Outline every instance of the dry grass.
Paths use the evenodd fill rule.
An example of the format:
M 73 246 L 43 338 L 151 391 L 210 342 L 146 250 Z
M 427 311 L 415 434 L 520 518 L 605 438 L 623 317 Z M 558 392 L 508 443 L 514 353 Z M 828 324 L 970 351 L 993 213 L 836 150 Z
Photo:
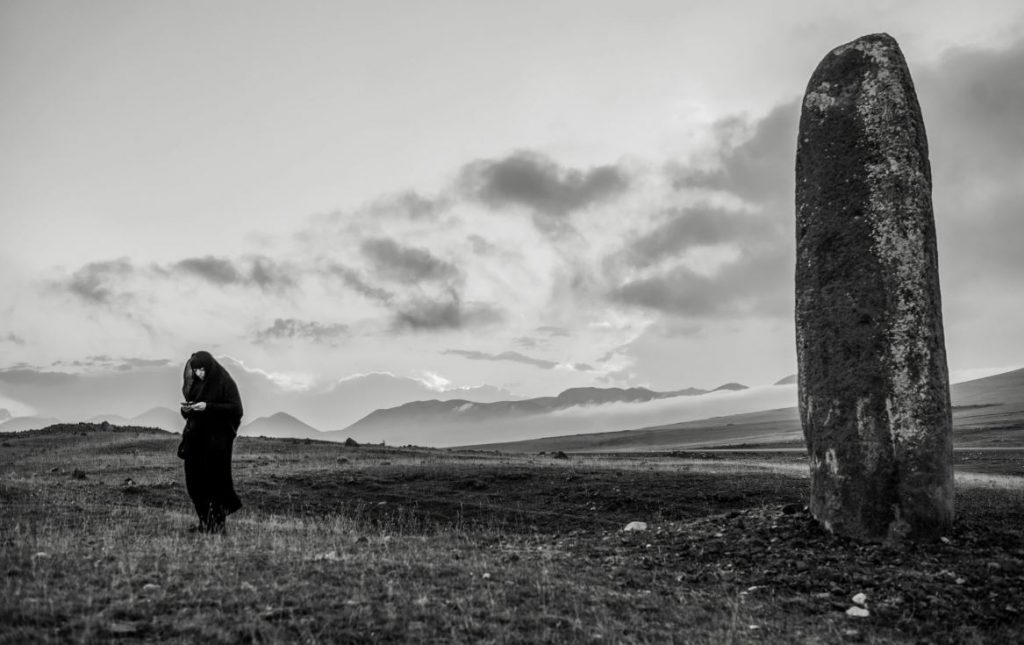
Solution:
M 132 640 L 241 642 L 446 641 L 543 642 L 558 641 L 667 642 L 678 636 L 677 629 L 694 624 L 693 641 L 726 642 L 746 635 L 749 624 L 761 621 L 757 607 L 748 607 L 735 593 L 718 587 L 657 589 L 643 580 L 624 586 L 612 584 L 601 566 L 581 570 L 573 552 L 543 536 L 526 538 L 482 531 L 442 530 L 423 535 L 398 524 L 371 527 L 341 516 L 310 520 L 277 515 L 248 517 L 232 523 L 231 533 L 223 538 L 196 536 L 184 532 L 191 519 L 182 513 L 121 506 L 75 514 L 58 513 L 3 525 L 3 642 L 96 642 L 115 636 Z M 728 608 L 728 621 L 722 617 L 723 602 Z
M 731 562 L 697 550 L 736 514 L 771 525 L 802 485 L 799 463 L 641 456 L 553 458 L 374 447 L 351 449 L 313 443 L 264 440 L 239 441 L 235 473 L 248 508 L 230 519 L 228 536 L 193 535 L 178 462 L 171 457 L 176 438 L 146 432 L 18 435 L 0 449 L 0 571 L 4 572 L 0 610 L 0 642 L 309 642 L 622 642 L 627 643 L 840 642 L 902 642 L 909 637 L 892 624 L 853 621 L 829 605 L 808 611 L 805 592 L 787 582 L 753 591 Z M 658 501 L 658 487 L 670 482 L 706 487 L 687 510 L 669 499 L 630 510 L 631 484 L 655 487 L 646 492 Z M 972 488 L 967 502 L 992 515 L 1021 502 L 1019 491 Z M 537 488 L 536 505 L 516 498 L 525 520 L 505 521 L 514 486 L 526 481 Z M 650 521 L 650 530 L 636 535 L 620 532 L 626 518 Z M 556 502 L 586 487 L 601 492 L 584 504 Z M 457 494 L 439 485 L 454 480 L 486 489 Z M 973 630 L 982 640 L 1015 628 Z M 312 508 L 302 497 L 319 496 Z

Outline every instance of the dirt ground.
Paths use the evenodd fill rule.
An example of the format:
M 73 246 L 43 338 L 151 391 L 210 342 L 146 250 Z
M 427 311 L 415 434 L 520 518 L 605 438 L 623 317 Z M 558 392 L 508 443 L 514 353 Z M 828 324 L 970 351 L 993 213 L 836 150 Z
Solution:
M 799 453 L 694 453 L 512 456 L 494 453 L 366 446 L 352 448 L 315 442 L 245 438 L 236 443 L 235 479 L 246 508 L 229 522 L 246 517 L 319 521 L 323 518 L 345 518 L 366 532 L 412 543 L 455 535 L 462 545 L 418 573 L 416 584 L 441 584 L 437 575 L 456 575 L 460 558 L 486 557 L 490 570 L 507 570 L 506 596 L 492 596 L 489 612 L 514 609 L 504 606 L 514 596 L 524 623 L 494 623 L 482 609 L 473 628 L 449 624 L 449 615 L 428 613 L 415 640 L 438 643 L 447 640 L 533 641 L 716 642 L 722 633 L 735 642 L 1018 642 L 1024 631 L 1024 488 L 1011 479 L 1003 486 L 958 485 L 958 517 L 953 531 L 940 542 L 925 544 L 861 544 L 824 532 L 805 510 L 807 483 Z M 40 636 L 33 626 L 52 623 L 33 594 L 46 593 L 46 581 L 20 580 L 35 567 L 23 527 L 57 525 L 57 530 L 88 533 L 98 508 L 118 507 L 141 513 L 188 511 L 178 462 L 171 457 L 177 438 L 163 433 L 84 427 L 6 436 L 0 448 L 0 499 L 10 511 L 0 523 L 9 593 L 0 608 L 0 635 Z M 536 633 L 528 620 L 537 567 L 543 565 L 545 580 L 556 577 L 569 593 L 585 595 L 571 609 L 546 600 L 544 616 L 578 613 L 580 602 L 613 622 L 595 632 L 558 631 L 573 622 L 565 617 Z M 957 471 L 1016 477 L 1023 472 L 1020 452 L 983 452 L 957 454 Z M 379 618 L 377 640 L 400 642 L 411 637 L 405 626 Z M 696 616 L 678 604 L 683 592 L 701 600 L 700 629 L 685 637 Z M 264 634 L 290 641 L 303 633 L 285 620 Z M 161 641 L 172 632 L 147 632 L 141 626 L 124 637 Z M 634 520 L 647 523 L 646 531 L 624 532 L 623 528 Z M 252 549 L 244 534 L 232 538 L 236 549 Z M 864 607 L 870 616 L 854 619 L 845 612 Z M 59 614 L 73 626 L 77 608 Z M 314 571 L 322 586 L 333 581 Z M 134 625 L 159 619 L 138 617 Z

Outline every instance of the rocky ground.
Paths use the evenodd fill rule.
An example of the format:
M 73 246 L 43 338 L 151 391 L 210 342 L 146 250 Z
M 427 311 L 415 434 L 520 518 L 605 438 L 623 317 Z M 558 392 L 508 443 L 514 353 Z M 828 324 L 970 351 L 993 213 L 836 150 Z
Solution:
M 460 642 L 1020 642 L 1024 626 L 1024 479 L 958 485 L 958 519 L 951 534 L 931 544 L 874 544 L 840 539 L 822 530 L 804 509 L 807 481 L 798 455 L 672 453 L 659 455 L 525 456 L 373 446 L 353 447 L 298 441 L 243 439 L 236 445 L 236 480 L 246 508 L 230 520 L 231 532 L 223 539 L 198 538 L 184 532 L 190 520 L 172 435 L 85 427 L 5 437 L 0 448 L 0 497 L 7 512 L 0 521 L 0 570 L 6 571 L 0 611 L 0 642 L 91 640 L 163 641 Z M 962 466 L 990 476 L 1019 473 L 1019 456 L 987 452 L 960 458 Z M 221 571 L 207 571 L 210 558 L 221 563 Z

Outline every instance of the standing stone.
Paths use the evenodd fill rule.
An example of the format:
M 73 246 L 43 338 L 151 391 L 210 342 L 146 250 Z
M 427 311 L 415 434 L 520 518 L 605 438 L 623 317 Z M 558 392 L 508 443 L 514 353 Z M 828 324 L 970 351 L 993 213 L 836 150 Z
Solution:
M 886 33 L 866 36 L 833 50 L 820 63 L 809 82 L 802 108 L 796 165 L 796 330 L 800 415 L 810 459 L 811 479 L 810 511 L 827 529 L 844 535 L 869 539 L 935 538 L 949 531 L 953 518 L 952 425 L 942 320 L 930 169 L 924 125 L 909 70 L 896 41 Z

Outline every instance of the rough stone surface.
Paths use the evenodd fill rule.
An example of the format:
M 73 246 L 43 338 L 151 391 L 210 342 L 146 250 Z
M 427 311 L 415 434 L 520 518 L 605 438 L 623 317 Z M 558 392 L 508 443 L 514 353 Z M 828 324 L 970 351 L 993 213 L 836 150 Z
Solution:
M 896 41 L 884 33 L 861 38 L 829 52 L 812 75 L 803 101 L 796 164 L 796 324 L 800 414 L 811 463 L 810 511 L 826 528 L 841 534 L 869 539 L 936 538 L 949 531 L 953 518 L 952 429 L 947 366 L 944 344 L 929 161 L 925 129 L 909 70 Z

